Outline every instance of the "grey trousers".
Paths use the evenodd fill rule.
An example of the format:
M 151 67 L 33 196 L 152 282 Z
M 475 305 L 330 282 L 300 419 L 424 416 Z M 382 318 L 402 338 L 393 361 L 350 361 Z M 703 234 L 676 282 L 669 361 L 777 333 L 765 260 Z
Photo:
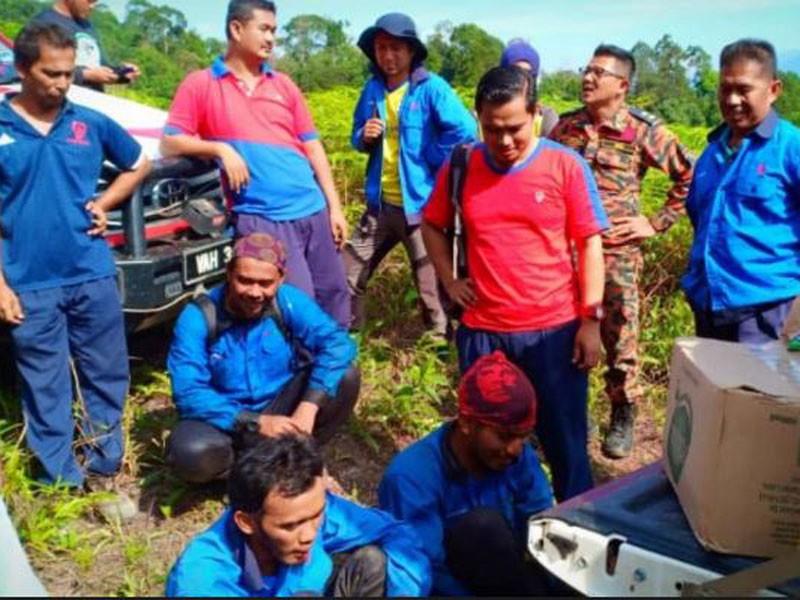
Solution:
M 402 207 L 384 204 L 380 213 L 365 212 L 347 245 L 343 255 L 348 285 L 351 296 L 351 329 L 362 329 L 365 320 L 364 298 L 369 280 L 386 255 L 400 242 L 404 245 L 412 267 L 415 283 L 419 293 L 424 322 L 431 331 L 444 336 L 447 326 L 447 318 L 443 309 L 434 268 L 427 255 L 419 226 L 408 224 Z

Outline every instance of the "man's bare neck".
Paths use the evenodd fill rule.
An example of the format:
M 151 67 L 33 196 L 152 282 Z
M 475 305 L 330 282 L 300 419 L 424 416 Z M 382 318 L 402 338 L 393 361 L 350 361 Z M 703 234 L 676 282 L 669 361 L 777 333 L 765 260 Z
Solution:
M 22 118 L 38 131 L 45 135 L 49 132 L 56 120 L 61 109 L 60 106 L 53 108 L 43 108 L 23 92 L 13 97 L 10 103 L 12 109 Z
M 620 99 L 597 106 L 591 106 L 587 105 L 587 109 L 594 123 L 598 125 L 608 122 L 614 117 L 625 104 L 624 99 Z

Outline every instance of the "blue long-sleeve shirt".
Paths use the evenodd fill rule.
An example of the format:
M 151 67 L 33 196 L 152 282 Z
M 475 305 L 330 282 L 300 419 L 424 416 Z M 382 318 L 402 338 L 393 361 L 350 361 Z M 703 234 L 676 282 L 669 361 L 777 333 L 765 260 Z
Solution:
M 409 87 L 402 100 L 399 119 L 400 150 L 399 155 L 399 170 L 405 213 L 410 224 L 421 222 L 421 212 L 428 200 L 438 171 L 457 143 L 474 141 L 477 137 L 477 123 L 447 82 L 419 66 L 411 74 Z M 376 212 L 381 206 L 381 179 L 383 164 L 382 144 L 378 143 L 367 147 L 362 142 L 363 130 L 367 120 L 377 115 L 380 119 L 387 120 L 385 80 L 376 74 L 365 85 L 354 112 L 351 143 L 358 151 L 369 152 L 365 189 L 368 207 Z
M 532 448 L 527 444 L 518 460 L 501 472 L 488 474 L 480 478 L 472 476 L 459 465 L 449 446 L 448 435 L 453 423 L 448 423 L 411 445 L 394 458 L 387 469 L 379 487 L 379 507 L 410 524 L 422 542 L 433 568 L 433 593 L 437 595 L 460 596 L 474 595 L 452 576 L 445 562 L 444 531 L 452 522 L 471 510 L 482 507 L 500 511 L 514 531 L 524 540 L 528 517 L 552 506 L 553 498 L 550 485 Z
M 714 311 L 735 310 L 788 299 L 800 294 L 800 130 L 771 111 L 753 132 L 744 138 L 735 153 L 729 149 L 730 129 L 725 125 L 710 133 L 708 146 L 697 162 L 686 206 L 694 231 L 687 272 L 681 282 L 693 309 Z
M 386 592 L 388 596 L 426 596 L 430 588 L 430 565 L 412 529 L 381 510 L 365 508 L 328 492 L 324 517 L 307 561 L 297 565 L 281 565 L 273 576 L 262 577 L 254 554 L 233 521 L 233 512 L 230 508 L 209 529 L 195 537 L 187 546 L 170 572 L 166 586 L 166 596 L 261 597 L 287 597 L 301 593 L 322 596 L 332 571 L 331 554 L 351 551 L 370 544 L 379 545 L 387 557 L 387 583 Z
M 173 398 L 182 419 L 202 420 L 223 430 L 232 430 L 237 416 L 242 411 L 262 412 L 293 376 L 294 350 L 273 317 L 249 321 L 238 321 L 224 309 L 224 286 L 213 290 L 208 294 L 216 307 L 218 320 L 229 320 L 233 324 L 209 345 L 207 339 L 208 327 L 200 307 L 188 304 L 177 321 L 167 363 L 172 383 Z M 328 316 L 312 298 L 290 285 L 284 284 L 278 289 L 277 300 L 286 328 L 312 355 L 313 361 L 308 390 L 319 390 L 333 399 L 343 376 L 356 356 L 356 348 L 346 331 Z

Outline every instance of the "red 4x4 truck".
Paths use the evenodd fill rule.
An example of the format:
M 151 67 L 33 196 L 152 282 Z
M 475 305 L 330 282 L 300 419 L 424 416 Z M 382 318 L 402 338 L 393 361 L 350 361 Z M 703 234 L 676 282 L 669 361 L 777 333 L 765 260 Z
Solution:
M 133 101 L 73 85 L 68 94 L 70 100 L 102 112 L 120 123 L 138 140 L 153 163 L 151 174 L 121 209 L 109 215 L 110 225 L 105 238 L 113 251 L 117 269 L 117 282 L 129 332 L 141 330 L 172 318 L 186 301 L 199 292 L 221 281 L 232 249 L 218 169 L 214 163 L 184 158 L 162 158 L 158 149 L 161 132 L 167 116 L 165 112 Z M 0 33 L 0 98 L 18 89 L 11 42 Z M 98 182 L 98 190 L 102 190 L 118 173 L 107 163 Z

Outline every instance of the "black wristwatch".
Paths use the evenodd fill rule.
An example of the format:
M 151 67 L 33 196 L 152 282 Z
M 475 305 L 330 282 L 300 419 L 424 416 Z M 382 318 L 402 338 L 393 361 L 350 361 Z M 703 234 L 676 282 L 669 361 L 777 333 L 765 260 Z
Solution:
M 234 429 L 239 432 L 256 433 L 260 433 L 260 424 L 259 422 L 260 414 L 252 411 L 241 411 L 237 416 L 234 425 Z

